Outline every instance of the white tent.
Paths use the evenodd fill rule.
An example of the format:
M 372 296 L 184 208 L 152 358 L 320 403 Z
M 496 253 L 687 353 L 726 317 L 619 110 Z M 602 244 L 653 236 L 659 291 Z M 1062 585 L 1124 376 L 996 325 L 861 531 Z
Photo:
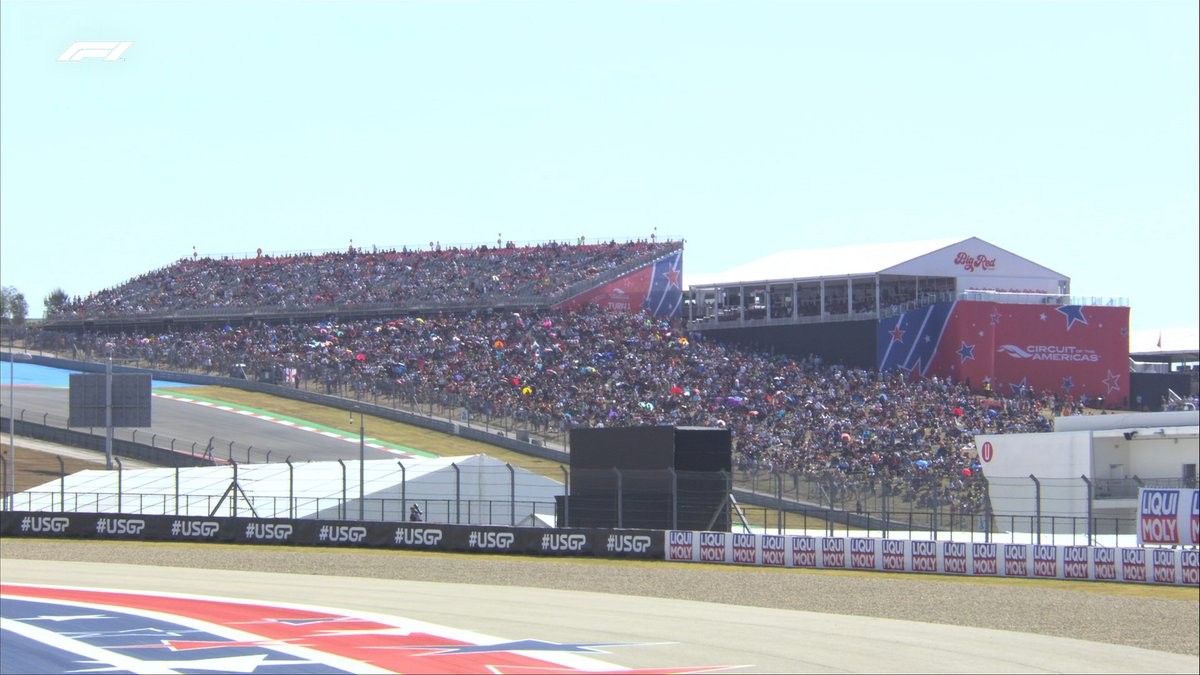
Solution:
M 914 276 L 955 278 L 959 280 L 959 290 L 978 289 L 1033 289 L 1049 293 L 1067 293 L 1070 278 L 976 237 L 964 239 L 953 239 L 858 245 L 833 248 L 780 251 L 721 273 L 703 275 L 693 273 L 688 276 L 688 287 L 694 289 L 703 287 L 866 276 Z
M 480 454 L 471 456 L 364 461 L 251 464 L 189 468 L 156 468 L 119 471 L 85 470 L 15 495 L 15 510 L 206 516 L 227 516 L 395 521 L 408 520 L 414 503 L 426 522 L 474 524 L 535 525 L 553 520 L 555 497 L 565 493 L 562 483 Z

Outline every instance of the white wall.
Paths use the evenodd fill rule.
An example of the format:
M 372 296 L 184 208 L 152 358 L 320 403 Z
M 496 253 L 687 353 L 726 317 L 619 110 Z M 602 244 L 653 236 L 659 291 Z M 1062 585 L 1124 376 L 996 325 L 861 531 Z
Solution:
M 1087 487 L 1081 476 L 1091 477 L 1091 434 L 1087 432 L 1037 433 L 976 436 L 976 443 L 984 473 L 988 481 L 993 514 L 1031 516 L 1037 513 L 1037 487 L 1029 475 L 1039 478 L 1041 495 L 1041 513 L 1043 517 L 1056 516 L 1087 517 Z M 992 448 L 991 461 L 985 461 L 984 443 L 990 443 Z

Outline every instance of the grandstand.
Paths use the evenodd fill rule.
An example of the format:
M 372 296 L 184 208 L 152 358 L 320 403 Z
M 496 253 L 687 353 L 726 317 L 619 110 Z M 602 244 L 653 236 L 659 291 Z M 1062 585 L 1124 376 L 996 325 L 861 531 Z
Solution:
M 1000 389 L 1050 391 L 1091 401 L 1097 407 L 1129 407 L 1129 309 L 1123 299 L 1073 297 L 1069 277 L 975 237 L 965 239 L 781 252 L 721 274 L 691 279 L 686 305 L 690 329 L 721 340 L 739 342 L 800 357 L 817 354 L 828 361 L 881 370 L 905 370 L 917 377 L 941 377 L 966 382 L 975 392 L 988 393 Z
M 819 317 L 805 315 L 807 281 L 694 283 L 688 323 L 673 316 L 682 308 L 682 242 L 576 245 L 331 254 L 270 259 L 184 261 L 72 304 L 31 338 L 35 346 L 89 359 L 109 355 L 159 369 L 239 376 L 326 394 L 384 401 L 395 407 L 457 409 L 464 416 L 516 420 L 534 434 L 559 434 L 576 427 L 659 425 L 724 427 L 733 431 L 735 469 L 745 474 L 771 473 L 821 483 L 825 501 L 873 503 L 888 496 L 916 508 L 950 506 L 962 513 L 981 513 L 986 499 L 972 440 L 976 434 L 1047 431 L 1053 415 L 1083 412 L 1083 393 L 1095 402 L 1097 382 L 1012 378 L 1002 367 L 1004 342 L 978 340 L 964 332 L 976 322 L 1019 332 L 1028 328 L 1030 306 L 1063 325 L 1055 329 L 1075 342 L 1104 323 L 1106 336 L 1127 327 L 1128 308 L 1059 305 L 1070 286 L 1068 279 L 972 237 L 887 266 L 867 263 L 869 285 L 854 274 L 819 278 Z M 860 349 L 855 359 L 816 358 L 809 338 L 761 342 L 789 347 L 769 350 L 746 347 L 766 331 L 843 330 L 834 342 Z M 912 344 L 919 334 L 929 349 L 885 350 L 878 361 L 879 345 Z M 974 281 L 973 274 L 1009 273 L 1005 280 Z M 394 293 L 405 284 L 422 287 L 402 298 Z M 1051 362 L 1059 366 L 1096 368 L 1096 363 Z M 1115 317 L 1088 321 L 1100 309 Z M 873 288 L 872 304 L 856 291 Z M 987 294 L 988 301 L 966 298 L 966 293 Z M 839 284 L 847 305 L 835 305 Z M 1048 302 L 1028 304 L 1030 292 Z M 929 261 L 944 258 L 942 274 Z M 736 307 L 736 322 L 724 319 Z M 1002 289 L 1021 291 L 1009 299 Z
M 552 242 L 522 247 L 439 248 L 430 251 L 394 250 L 367 252 L 351 248 L 348 252 L 216 259 L 196 256 L 141 275 L 121 285 L 71 300 L 46 317 L 46 325 L 53 328 L 106 327 L 245 320 L 285 320 L 339 316 L 379 316 L 398 313 L 496 308 L 536 308 L 571 303 L 581 294 L 620 279 L 624 291 L 638 295 L 638 310 L 654 290 L 656 313 L 678 313 L 679 302 L 661 298 L 673 289 L 649 278 L 660 268 L 679 272 L 683 242 L 613 242 L 598 244 L 563 244 Z

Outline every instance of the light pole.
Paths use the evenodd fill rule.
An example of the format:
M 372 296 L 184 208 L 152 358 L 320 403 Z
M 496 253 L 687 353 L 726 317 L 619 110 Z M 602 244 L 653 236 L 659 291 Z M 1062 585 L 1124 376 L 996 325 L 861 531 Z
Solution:
M 111 471 L 113 467 L 113 457 L 112 450 L 113 436 L 112 413 L 112 366 L 113 362 L 112 351 L 113 344 L 108 342 L 108 356 L 106 364 L 105 379 L 105 425 L 106 429 L 105 442 L 106 470 Z
M 365 427 L 364 418 L 360 412 L 360 440 L 359 438 L 360 471 L 359 522 L 365 520 Z
M 15 354 L 13 344 L 10 340 L 9 419 L 9 451 L 7 459 L 7 475 L 9 483 L 6 487 L 7 496 L 5 502 L 6 509 L 11 511 L 15 495 L 15 423 L 16 419 L 15 410 Z

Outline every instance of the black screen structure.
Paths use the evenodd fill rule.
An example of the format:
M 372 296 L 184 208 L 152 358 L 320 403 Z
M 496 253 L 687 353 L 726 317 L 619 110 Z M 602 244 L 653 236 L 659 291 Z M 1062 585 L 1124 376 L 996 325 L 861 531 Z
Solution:
M 151 427 L 151 375 L 143 373 L 114 373 L 112 377 L 112 427 Z M 106 427 L 106 374 L 72 373 L 69 377 L 69 412 L 68 427 L 83 428 Z
M 564 524 L 580 527 L 609 527 L 658 529 L 729 530 L 730 521 L 726 501 L 730 489 L 731 451 L 731 433 L 724 429 L 695 427 L 618 427 L 571 430 L 571 459 L 570 495 L 562 509 Z

